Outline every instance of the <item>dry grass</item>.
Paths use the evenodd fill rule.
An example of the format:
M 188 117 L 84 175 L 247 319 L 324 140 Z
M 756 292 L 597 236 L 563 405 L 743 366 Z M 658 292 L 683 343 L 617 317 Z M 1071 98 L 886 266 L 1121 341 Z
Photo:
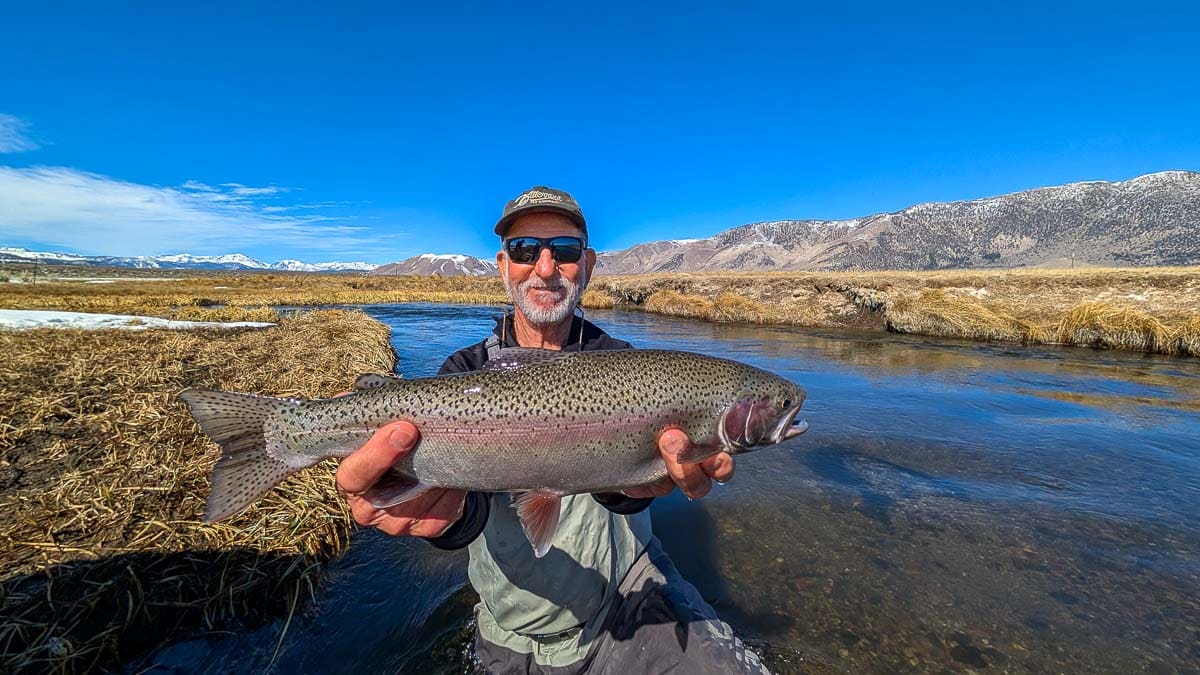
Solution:
M 1187 319 L 1178 321 L 1175 327 L 1175 338 L 1177 342 L 1177 353 L 1182 354 L 1188 354 L 1200 356 L 1200 315 L 1196 315 Z
M 357 373 L 389 371 L 395 364 L 386 327 L 357 312 L 322 311 L 283 321 L 277 328 L 243 331 L 96 331 L 54 330 L 0 332 L 0 486 L 0 546 L 6 566 L 0 579 L 0 642 L 4 647 L 5 669 L 75 671 L 114 667 L 120 660 L 178 633 L 202 628 L 229 629 L 265 621 L 286 612 L 313 583 L 320 561 L 343 550 L 350 522 L 334 490 L 330 463 L 297 475 L 249 509 L 226 522 L 208 526 L 199 519 L 208 490 L 207 476 L 220 451 L 200 433 L 176 395 L 184 387 L 201 386 L 302 397 L 328 396 L 347 388 Z M 217 318 L 203 310 L 195 318 Z
M 1048 341 L 1051 333 L 1034 322 L 1017 318 L 1006 312 L 985 306 L 976 301 L 948 294 L 943 288 L 925 290 L 918 295 L 902 295 L 885 306 L 885 318 L 888 329 L 897 332 L 946 337 L 1031 343 L 1043 343 Z
M 619 307 L 708 320 L 845 328 L 866 328 L 967 339 L 1077 345 L 1164 353 L 1200 355 L 1200 268 L 1042 270 L 971 270 L 924 272 L 821 273 L 817 272 L 668 274 L 600 277 L 593 282 L 593 290 L 611 294 Z M 730 311 L 717 308 L 722 302 Z
M 586 290 L 582 298 L 580 304 L 587 309 L 612 309 L 615 305 L 615 299 L 610 295 L 592 290 Z
M 1057 333 L 1059 343 L 1106 348 L 1117 348 L 1153 352 L 1174 352 L 1176 347 L 1173 343 L 1174 331 L 1160 320 L 1138 309 L 1101 302 L 1091 302 L 1078 305 L 1067 312 L 1059 322 Z
M 712 321 L 881 330 L 983 340 L 1073 344 L 1177 354 L 1200 354 L 1200 268 L 962 270 L 921 272 L 881 272 L 679 273 L 594 278 L 582 304 L 588 308 L 625 308 Z M 342 305 L 425 301 L 472 304 L 500 304 L 508 300 L 498 277 L 408 277 L 247 273 L 221 276 L 209 275 L 155 282 L 130 280 L 111 284 L 64 282 L 41 284 L 0 284 L 0 307 L 65 309 L 146 314 L 185 318 L 201 308 L 256 311 L 279 305 Z
M 242 274 L 220 277 L 210 276 L 164 281 L 123 280 L 108 284 L 91 284 L 67 281 L 33 284 L 0 284 L 0 307 L 22 309 L 52 309 L 74 311 L 165 315 L 164 312 L 180 312 L 189 308 L 222 306 L 260 308 L 283 305 L 305 306 L 382 304 L 412 302 L 439 302 L 463 304 L 500 304 L 508 299 L 498 277 L 369 276 L 298 274 Z
M 693 318 L 721 323 L 777 324 L 810 326 L 821 325 L 825 316 L 818 308 L 793 305 L 772 307 L 752 298 L 729 291 L 722 292 L 711 298 L 699 294 L 685 293 L 669 289 L 652 292 L 638 308 L 648 312 L 670 316 Z

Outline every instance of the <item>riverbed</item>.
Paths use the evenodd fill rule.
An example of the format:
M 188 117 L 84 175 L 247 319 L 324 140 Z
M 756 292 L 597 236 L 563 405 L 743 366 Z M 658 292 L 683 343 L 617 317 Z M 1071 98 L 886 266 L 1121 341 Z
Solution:
M 711 324 L 631 312 L 595 311 L 588 318 L 634 346 L 691 350 L 742 360 L 790 377 L 808 390 L 806 436 L 738 458 L 736 478 L 694 503 L 676 493 L 651 507 L 656 531 L 677 565 L 722 615 L 781 672 L 1197 672 L 1200 653 L 1200 360 L 1069 348 L 1031 348 L 876 334 Z M 336 562 L 310 610 L 294 618 L 280 642 L 282 622 L 245 635 L 184 641 L 139 664 L 211 672 L 273 668 L 279 672 L 459 672 L 471 666 L 465 640 L 473 597 L 466 586 L 464 552 L 438 552 L 419 541 L 390 538 L 365 530 L 356 532 L 347 556 Z M 408 378 L 434 374 L 446 355 L 487 335 L 496 308 L 410 304 L 362 308 L 391 327 L 402 373 Z

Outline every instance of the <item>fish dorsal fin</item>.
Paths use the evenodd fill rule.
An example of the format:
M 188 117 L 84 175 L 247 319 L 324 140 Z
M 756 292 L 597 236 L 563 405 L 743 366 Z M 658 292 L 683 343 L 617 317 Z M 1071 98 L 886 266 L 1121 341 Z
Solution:
M 524 532 L 531 545 L 537 558 L 543 557 L 549 550 L 558 525 L 561 508 L 561 494 L 546 490 L 539 490 L 513 494 L 512 505 L 516 510 Z
M 488 360 L 480 370 L 487 371 L 508 371 L 535 364 L 551 362 L 568 356 L 568 354 L 557 350 L 515 347 L 501 349 L 497 356 Z
M 401 377 L 394 375 L 366 373 L 357 377 L 354 384 L 354 389 L 358 391 L 364 391 L 378 388 L 401 381 Z

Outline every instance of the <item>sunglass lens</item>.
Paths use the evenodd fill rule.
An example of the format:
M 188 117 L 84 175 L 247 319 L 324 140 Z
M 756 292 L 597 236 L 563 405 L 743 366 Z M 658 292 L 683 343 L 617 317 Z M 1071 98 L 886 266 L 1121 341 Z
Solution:
M 507 243 L 507 252 L 510 259 L 515 262 L 522 264 L 527 264 L 533 262 L 537 257 L 540 251 L 540 242 L 537 238 L 524 237 L 509 240 Z
M 581 258 L 583 249 L 581 240 L 573 237 L 559 237 L 550 240 L 550 245 L 553 257 L 557 262 L 576 262 Z

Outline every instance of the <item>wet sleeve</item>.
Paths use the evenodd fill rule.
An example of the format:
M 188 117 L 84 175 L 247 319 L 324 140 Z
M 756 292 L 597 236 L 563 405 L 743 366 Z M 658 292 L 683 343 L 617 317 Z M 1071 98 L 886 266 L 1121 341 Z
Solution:
M 619 515 L 632 515 L 643 511 L 653 502 L 654 498 L 636 498 L 627 496 L 620 493 L 593 493 L 593 498 L 608 510 Z
M 441 550 L 454 550 L 466 547 L 480 535 L 490 515 L 490 499 L 486 493 L 478 492 L 468 492 L 466 498 L 462 517 L 440 536 L 427 539 L 430 545 Z

